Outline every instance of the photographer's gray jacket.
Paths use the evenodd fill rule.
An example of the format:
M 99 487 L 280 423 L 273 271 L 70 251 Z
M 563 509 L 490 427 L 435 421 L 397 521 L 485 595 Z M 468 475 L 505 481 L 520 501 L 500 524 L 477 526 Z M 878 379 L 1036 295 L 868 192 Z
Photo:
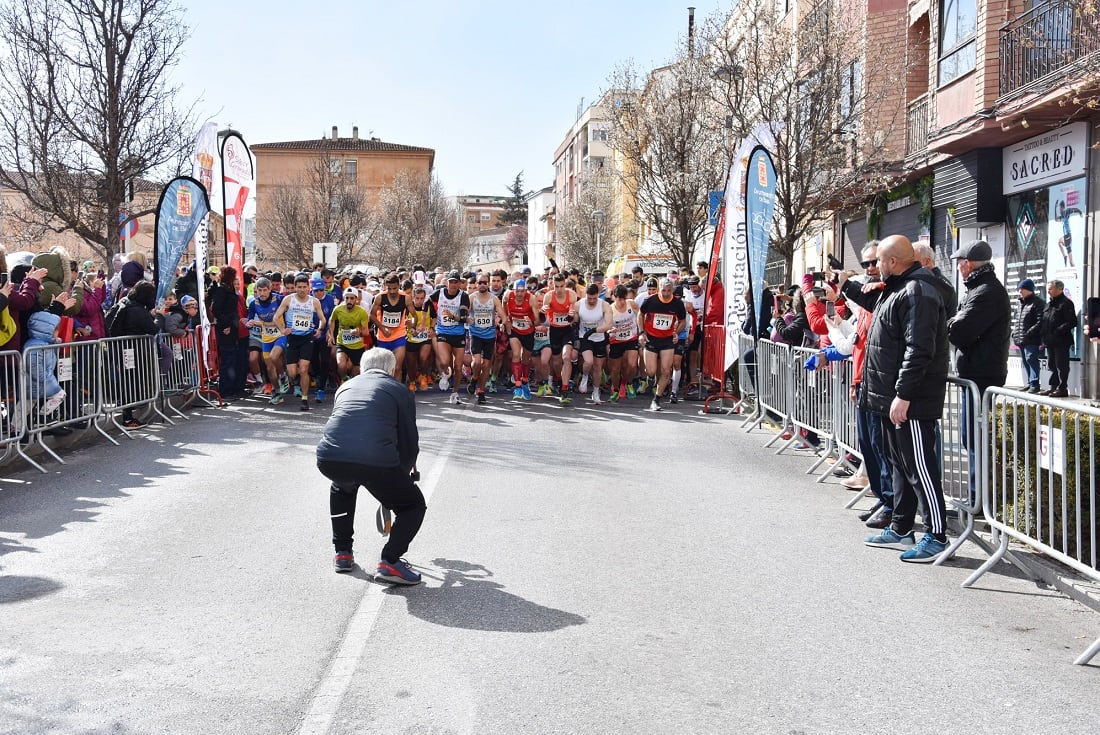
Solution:
M 345 383 L 337 390 L 332 414 L 325 427 L 316 452 L 318 461 L 351 463 L 383 468 L 399 468 L 409 472 L 414 466 L 419 452 L 415 402 L 412 394 L 407 387 L 387 373 L 379 370 L 369 370 Z

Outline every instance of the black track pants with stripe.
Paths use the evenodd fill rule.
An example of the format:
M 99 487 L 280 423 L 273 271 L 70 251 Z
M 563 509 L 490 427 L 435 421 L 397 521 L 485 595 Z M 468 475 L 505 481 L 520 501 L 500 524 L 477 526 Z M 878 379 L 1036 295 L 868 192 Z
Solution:
M 936 420 L 909 420 L 896 427 L 887 416 L 882 416 L 884 439 L 893 470 L 893 483 L 895 495 L 892 526 L 895 532 L 903 535 L 912 530 L 919 501 L 925 509 L 924 515 L 926 531 L 941 539 L 946 533 L 946 509 L 937 456 Z

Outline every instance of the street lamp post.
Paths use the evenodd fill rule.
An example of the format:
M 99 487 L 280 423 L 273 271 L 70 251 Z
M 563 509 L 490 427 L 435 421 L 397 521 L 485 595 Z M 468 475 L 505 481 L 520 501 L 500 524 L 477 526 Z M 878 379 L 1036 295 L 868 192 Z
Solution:
M 601 233 L 605 217 L 605 213 L 600 209 L 595 209 L 591 215 L 596 227 L 596 265 L 595 270 L 601 270 Z

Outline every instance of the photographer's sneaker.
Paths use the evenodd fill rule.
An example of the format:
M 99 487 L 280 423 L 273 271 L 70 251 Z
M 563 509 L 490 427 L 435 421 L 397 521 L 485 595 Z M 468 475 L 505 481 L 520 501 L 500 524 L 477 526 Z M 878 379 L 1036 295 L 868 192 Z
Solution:
M 900 555 L 900 559 L 905 562 L 916 563 L 930 563 L 936 561 L 946 550 L 948 546 L 946 541 L 942 542 L 937 540 L 930 534 L 925 534 L 916 546 L 905 551 Z
M 865 545 L 873 547 L 893 549 L 903 551 L 907 551 L 913 548 L 916 544 L 914 533 L 911 531 L 903 536 L 896 533 L 891 527 L 887 527 L 878 534 L 865 538 Z
M 384 559 L 379 561 L 376 570 L 375 579 L 403 585 L 415 585 L 421 583 L 421 575 L 411 569 L 407 562 L 403 559 L 393 562 L 389 562 Z
M 352 552 L 348 551 L 342 551 L 336 553 L 334 560 L 334 570 L 338 573 L 344 573 L 352 571 L 355 563 Z

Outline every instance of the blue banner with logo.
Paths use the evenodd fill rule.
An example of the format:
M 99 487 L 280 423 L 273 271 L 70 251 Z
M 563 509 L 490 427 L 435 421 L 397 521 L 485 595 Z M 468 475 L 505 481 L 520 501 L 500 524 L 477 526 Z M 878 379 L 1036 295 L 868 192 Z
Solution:
M 766 148 L 757 146 L 752 152 L 746 169 L 745 208 L 748 264 L 752 290 L 755 324 L 759 324 L 762 305 L 762 294 L 765 282 L 764 275 L 774 222 L 776 198 L 776 175 L 772 159 Z
M 189 243 L 210 210 L 209 200 L 205 187 L 198 181 L 190 177 L 176 177 L 163 190 L 157 209 L 154 242 L 154 265 L 157 290 L 157 302 L 159 306 L 175 284 L 177 268 Z

